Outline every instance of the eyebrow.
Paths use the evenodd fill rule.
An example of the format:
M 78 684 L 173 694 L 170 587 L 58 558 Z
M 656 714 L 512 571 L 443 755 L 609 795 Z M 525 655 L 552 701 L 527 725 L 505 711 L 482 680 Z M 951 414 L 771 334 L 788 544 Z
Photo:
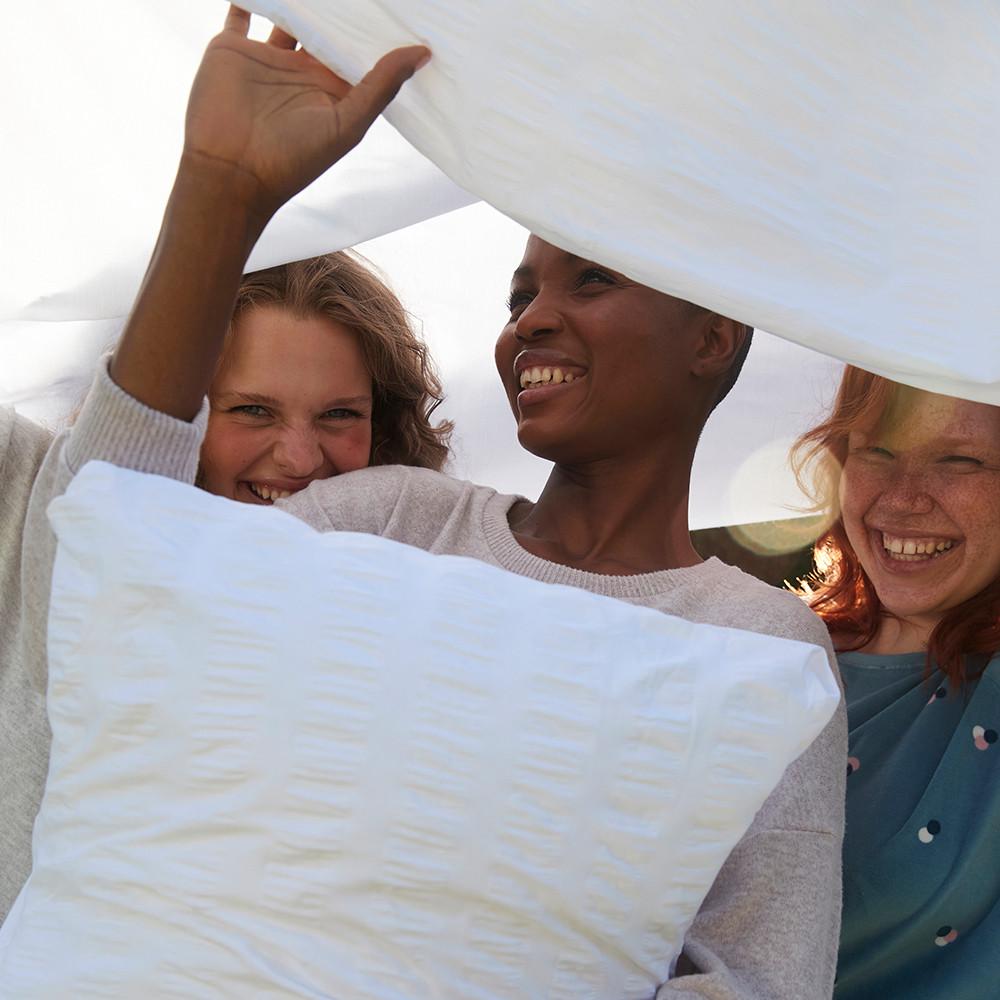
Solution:
M 947 437 L 939 439 L 937 443 L 943 450 L 981 447 L 984 442 L 978 441 L 974 438 L 958 436 L 959 437 Z
M 220 399 L 237 400 L 244 404 L 263 405 L 280 408 L 281 404 L 279 400 L 269 395 L 258 393 L 249 393 L 232 390 L 220 394 Z M 339 397 L 328 401 L 323 408 L 328 409 L 351 406 L 358 406 L 371 404 L 372 398 L 369 394 L 351 397 Z
M 977 450 L 984 449 L 989 450 L 990 445 L 973 437 L 959 435 L 936 438 L 933 442 L 933 449 L 939 451 L 961 451 L 967 449 Z M 885 435 L 886 431 L 875 428 L 868 430 L 859 429 L 854 432 L 865 438 L 878 438 Z

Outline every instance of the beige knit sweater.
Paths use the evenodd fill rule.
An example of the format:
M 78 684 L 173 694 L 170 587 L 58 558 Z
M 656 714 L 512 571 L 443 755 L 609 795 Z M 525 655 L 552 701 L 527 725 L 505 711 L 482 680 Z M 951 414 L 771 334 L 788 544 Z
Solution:
M 5 407 L 0 407 L 0 922 L 6 914 L 30 865 L 30 837 L 40 789 L 46 774 L 48 729 L 45 721 L 44 688 L 27 682 L 21 655 L 24 627 L 22 574 L 31 575 L 37 558 L 30 545 L 21 546 L 32 486 L 53 439 L 48 431 Z

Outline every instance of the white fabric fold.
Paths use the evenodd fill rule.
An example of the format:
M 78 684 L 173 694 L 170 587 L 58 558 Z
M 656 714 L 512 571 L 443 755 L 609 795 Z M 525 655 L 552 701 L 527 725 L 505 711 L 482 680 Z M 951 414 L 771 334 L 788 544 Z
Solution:
M 640 281 L 739 318 L 787 339 L 923 388 L 1000 404 L 1000 339 L 991 333 L 1000 315 L 1000 285 L 993 274 L 1000 251 L 1000 195 L 994 168 L 1000 160 L 1000 15 L 991 5 L 889 4 L 877 5 L 711 0 L 696 5 L 660 0 L 505 0 L 252 0 L 250 6 L 286 27 L 317 55 L 352 79 L 392 46 L 420 41 L 430 44 L 435 59 L 403 89 L 386 115 L 412 143 L 462 186 L 558 245 L 621 270 Z

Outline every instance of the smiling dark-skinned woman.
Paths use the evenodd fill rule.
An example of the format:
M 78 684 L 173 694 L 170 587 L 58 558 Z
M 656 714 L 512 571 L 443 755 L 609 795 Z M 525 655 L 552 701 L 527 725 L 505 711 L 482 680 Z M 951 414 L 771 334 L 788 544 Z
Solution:
M 836 996 L 840 1000 L 899 997 L 909 1000 L 964 1000 L 997 995 L 1000 973 L 995 954 L 1000 925 L 1000 865 L 996 864 L 1000 823 L 1000 467 L 1000 408 L 908 388 L 855 368 L 847 368 L 830 416 L 800 439 L 794 456 L 801 476 L 812 468 L 811 491 L 819 504 L 837 516 L 814 550 L 818 571 L 804 595 L 829 626 L 846 686 L 849 730 L 843 931 Z

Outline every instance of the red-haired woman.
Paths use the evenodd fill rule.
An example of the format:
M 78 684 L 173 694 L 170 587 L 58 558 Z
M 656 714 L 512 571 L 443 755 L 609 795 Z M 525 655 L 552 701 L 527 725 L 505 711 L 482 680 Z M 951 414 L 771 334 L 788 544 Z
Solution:
M 836 998 L 972 999 L 998 995 L 997 942 L 1000 938 L 1000 741 L 1000 408 L 908 388 L 855 368 L 847 369 L 830 417 L 799 440 L 794 455 L 797 470 L 813 469 L 813 498 L 837 516 L 816 547 L 817 578 L 807 589 L 808 600 L 830 628 L 846 688 L 850 728 L 843 924 Z

